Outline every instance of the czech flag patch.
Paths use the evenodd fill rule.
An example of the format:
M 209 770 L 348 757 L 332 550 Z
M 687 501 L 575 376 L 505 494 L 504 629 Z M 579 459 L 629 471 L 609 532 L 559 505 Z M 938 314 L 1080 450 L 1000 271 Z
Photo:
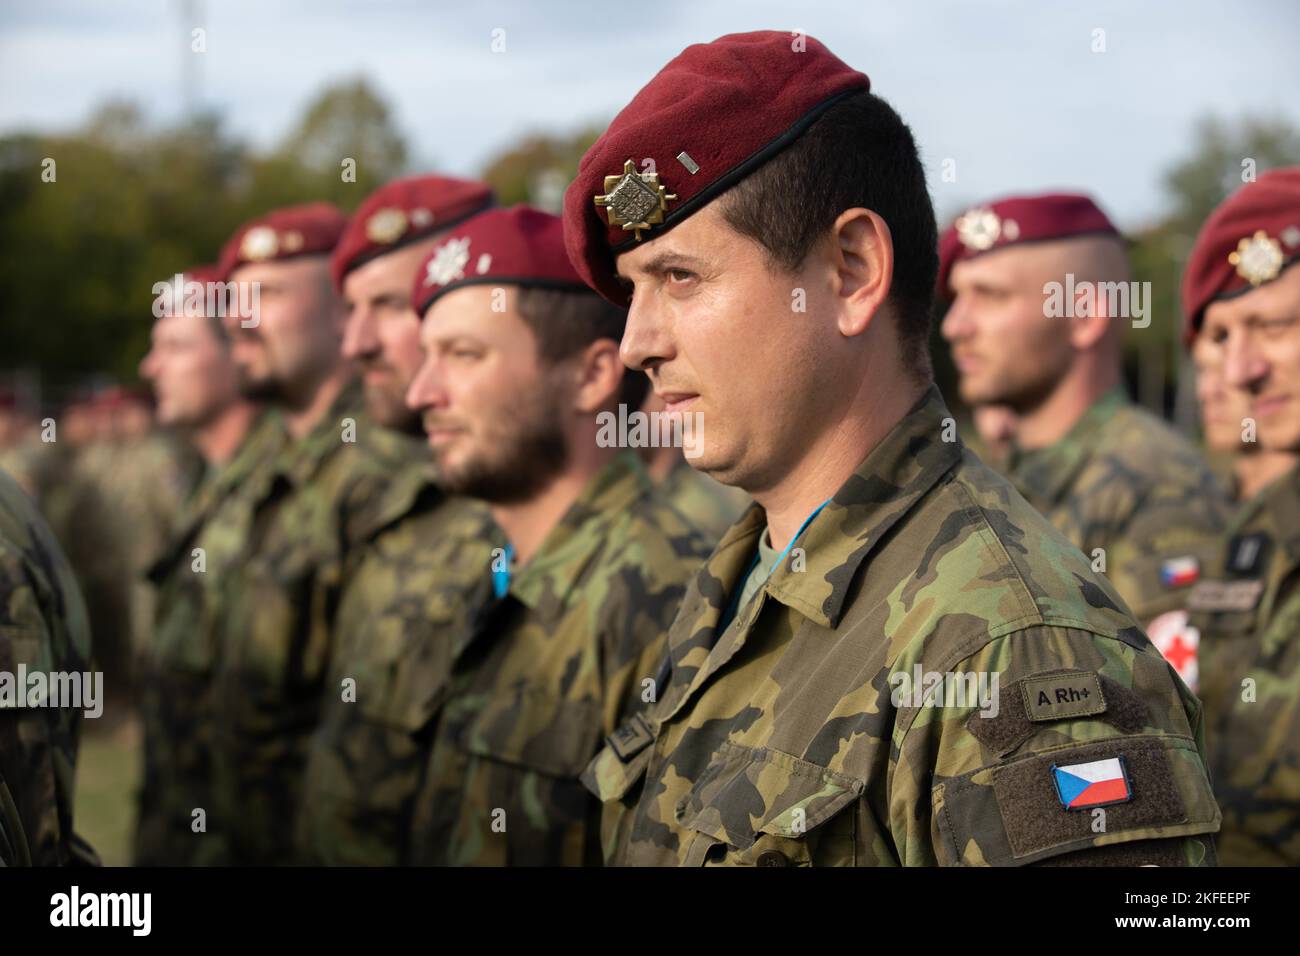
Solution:
M 1185 556 L 1164 561 L 1161 566 L 1160 575 L 1163 585 L 1168 588 L 1180 587 L 1195 583 L 1199 577 L 1199 562 L 1195 556 Z
M 1078 810 L 1126 802 L 1132 799 L 1132 791 L 1123 756 L 1064 766 L 1052 765 L 1051 769 L 1059 799 L 1066 810 Z

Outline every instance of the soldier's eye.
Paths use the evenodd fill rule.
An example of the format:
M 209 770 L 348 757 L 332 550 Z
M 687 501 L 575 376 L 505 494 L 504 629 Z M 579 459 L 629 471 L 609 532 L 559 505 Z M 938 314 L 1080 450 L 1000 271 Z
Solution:
M 1278 334 L 1291 328 L 1300 322 L 1300 316 L 1290 316 L 1290 317 L 1267 319 L 1261 319 L 1256 323 L 1261 332 L 1267 335 Z

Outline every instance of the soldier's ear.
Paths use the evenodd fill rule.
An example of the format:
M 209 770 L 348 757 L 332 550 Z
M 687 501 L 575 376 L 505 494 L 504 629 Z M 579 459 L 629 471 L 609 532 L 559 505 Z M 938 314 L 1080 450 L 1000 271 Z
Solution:
M 1071 344 L 1078 352 L 1095 348 L 1108 333 L 1113 318 L 1109 313 L 1109 307 L 1105 296 L 1091 296 L 1088 300 L 1076 299 L 1073 318 L 1068 319 Z
M 573 374 L 575 379 L 574 409 L 584 414 L 594 414 L 613 405 L 620 390 L 626 369 L 619 355 L 619 343 L 613 339 L 601 338 L 589 343 L 576 358 Z
M 887 224 L 879 214 L 864 208 L 854 208 L 842 212 L 831 228 L 831 253 L 834 272 L 834 290 L 840 305 L 838 324 L 840 332 L 848 337 L 862 334 L 881 310 L 891 288 L 894 252 L 891 233 Z

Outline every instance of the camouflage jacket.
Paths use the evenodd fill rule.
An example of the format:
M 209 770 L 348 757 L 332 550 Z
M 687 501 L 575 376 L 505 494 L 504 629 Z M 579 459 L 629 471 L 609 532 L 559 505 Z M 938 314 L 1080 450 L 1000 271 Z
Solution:
M 299 825 L 300 860 L 319 865 L 399 865 L 409 855 L 411 811 L 428 752 L 430 724 L 446 691 L 453 635 L 468 624 L 471 604 L 500 537 L 485 506 L 463 499 L 447 497 L 436 487 L 431 464 L 427 470 L 409 469 L 395 481 L 381 529 L 350 563 L 335 623 L 334 659 L 326 686 L 320 724 L 310 744 Z
M 212 683 L 217 654 L 221 589 L 237 566 L 251 527 L 252 503 L 267 487 L 275 457 L 287 439 L 280 416 L 268 411 L 255 424 L 229 463 L 207 475 L 193 490 L 169 542 L 148 571 L 156 592 L 155 627 L 139 665 L 139 693 L 144 734 L 144 772 L 135 842 L 135 865 L 200 865 L 220 862 L 224 857 L 220 834 L 214 827 L 196 833 L 194 811 L 212 807 L 211 751 L 213 744 Z
M 1212 834 L 1220 822 L 1201 758 L 1199 705 L 1149 643 L 1112 589 L 1062 536 L 958 442 L 939 439 L 948 410 L 933 387 L 813 519 L 752 600 L 718 634 L 718 622 L 752 560 L 766 517 L 755 504 L 729 532 L 693 581 L 669 635 L 671 678 L 658 703 L 621 725 L 586 769 L 583 782 L 604 801 L 602 839 L 607 863 L 639 865 L 1015 865 L 1034 863 L 1198 863 L 1212 858 Z
M 90 675 L 90 632 L 86 611 L 75 578 L 55 538 L 21 488 L 6 473 L 0 472 L 0 864 L 49 866 L 96 862 L 93 852 L 73 834 L 74 780 L 82 706 L 53 706 L 49 686 L 39 703 L 32 696 L 30 682 L 19 675 L 43 674 L 48 683 L 56 673 Z
M 293 860 L 296 819 L 309 740 L 317 725 L 344 571 L 350 555 L 380 528 L 389 487 L 404 468 L 421 466 L 428 453 L 422 442 L 381 428 L 363 412 L 360 388 L 355 382 L 345 389 L 310 433 L 284 446 L 257 500 L 251 501 L 251 529 L 239 561 L 222 588 L 217 614 L 219 623 L 218 658 L 213 687 L 214 740 L 213 755 L 215 828 L 229 839 L 230 861 L 236 865 L 279 864 Z
M 500 598 L 483 601 L 472 625 L 458 639 L 447 697 L 438 719 L 428 768 L 416 809 L 414 862 L 457 865 L 576 865 L 599 861 L 598 808 L 577 779 L 603 737 L 653 693 L 656 668 L 663 656 L 665 632 L 682 598 L 686 581 L 708 552 L 704 539 L 654 493 L 636 457 L 625 452 L 596 475 Z
M 1190 586 L 1211 556 L 1230 509 L 1227 496 L 1198 450 L 1156 417 L 1129 402 L 1119 387 L 1097 400 L 1064 439 L 1047 448 L 1012 452 L 1007 475 L 1017 489 L 1105 574 L 1144 626 L 1165 614 L 1183 611 Z
M 1224 818 L 1219 842 L 1221 862 L 1226 865 L 1300 865 L 1300 471 L 1297 467 L 1240 508 L 1232 522 L 1211 573 L 1194 587 L 1190 597 L 1191 622 L 1200 635 L 1202 686 L 1212 778 Z

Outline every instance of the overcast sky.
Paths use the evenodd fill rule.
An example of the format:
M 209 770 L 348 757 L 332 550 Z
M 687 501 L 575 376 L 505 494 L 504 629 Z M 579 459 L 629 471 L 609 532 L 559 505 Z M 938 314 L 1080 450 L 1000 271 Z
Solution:
M 108 95 L 133 98 L 157 121 L 173 120 L 183 111 L 182 74 L 194 25 L 207 30 L 207 53 L 198 56 L 200 103 L 223 112 L 228 128 L 262 146 L 275 142 L 323 83 L 364 73 L 389 101 L 415 153 L 449 174 L 473 175 L 498 151 L 533 131 L 567 132 L 611 117 L 668 60 L 688 44 L 751 29 L 804 30 L 871 78 L 874 91 L 891 102 L 917 132 L 940 214 L 995 194 L 1066 187 L 1090 189 L 1124 229 L 1144 224 L 1162 212 L 1161 172 L 1189 150 L 1195 120 L 1205 114 L 1285 117 L 1300 128 L 1300 0 L 1132 0 L 1121 2 L 908 0 L 798 3 L 673 0 L 631 3 L 409 0 L 0 0 L 0 131 L 69 129 Z M 938 172 L 947 157 L 956 161 L 957 182 L 943 183 Z M 492 33 L 504 28 L 506 53 L 492 53 Z M 1092 52 L 1096 29 L 1104 30 L 1105 52 Z

